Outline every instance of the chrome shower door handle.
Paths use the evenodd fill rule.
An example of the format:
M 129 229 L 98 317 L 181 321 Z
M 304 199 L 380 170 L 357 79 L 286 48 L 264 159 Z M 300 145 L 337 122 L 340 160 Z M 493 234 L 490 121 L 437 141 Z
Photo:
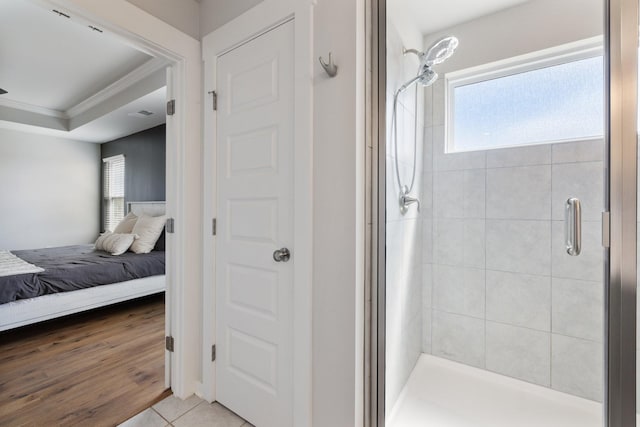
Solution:
M 581 214 L 581 204 L 579 199 L 575 198 L 569 198 L 566 203 L 565 208 L 565 241 L 567 253 L 571 256 L 578 256 L 581 252 L 581 227 L 582 223 Z

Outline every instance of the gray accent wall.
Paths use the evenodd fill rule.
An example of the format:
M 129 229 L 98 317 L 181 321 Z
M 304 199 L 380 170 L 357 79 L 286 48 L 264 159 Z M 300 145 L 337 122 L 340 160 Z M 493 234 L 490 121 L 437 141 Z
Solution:
M 166 128 L 164 124 L 135 134 L 102 144 L 101 149 L 101 159 L 122 154 L 125 156 L 125 201 L 166 201 Z M 101 228 L 103 223 L 103 214 L 101 208 L 100 219 Z

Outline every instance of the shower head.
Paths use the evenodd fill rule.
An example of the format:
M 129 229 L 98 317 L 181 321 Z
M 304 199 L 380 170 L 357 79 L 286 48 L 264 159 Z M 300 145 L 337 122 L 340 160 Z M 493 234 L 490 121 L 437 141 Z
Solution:
M 452 56 L 459 43 L 457 38 L 453 36 L 448 36 L 437 41 L 428 49 L 424 53 L 413 49 L 405 49 L 403 53 L 414 53 L 420 58 L 420 65 L 418 75 L 400 87 L 396 93 L 399 94 L 415 83 L 418 83 L 426 87 L 434 83 L 438 79 L 438 74 L 430 67 L 441 63 Z
M 459 43 L 458 39 L 453 36 L 448 36 L 437 41 L 427 50 L 419 55 L 421 63 L 421 65 L 430 67 L 443 62 L 447 59 L 452 56 Z

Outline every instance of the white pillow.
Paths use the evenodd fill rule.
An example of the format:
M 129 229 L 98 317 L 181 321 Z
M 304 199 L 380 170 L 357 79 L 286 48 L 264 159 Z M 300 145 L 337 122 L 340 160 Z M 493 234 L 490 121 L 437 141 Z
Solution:
M 140 237 L 135 240 L 131 246 L 130 250 L 135 253 L 148 253 L 152 251 L 164 228 L 166 217 L 165 215 L 153 217 L 142 214 L 138 219 L 133 228 L 132 233 L 136 234 Z
M 104 241 L 113 233 L 110 231 L 106 231 L 99 236 L 94 245 L 95 250 L 105 250 L 104 247 Z
M 113 231 L 114 234 L 128 234 L 132 233 L 133 228 L 135 224 L 139 217 L 131 212 L 125 216 L 118 224 Z
M 115 256 L 120 255 L 124 253 L 131 247 L 134 242 L 138 237 L 136 234 L 118 234 L 112 233 L 106 237 L 103 243 L 103 250 Z

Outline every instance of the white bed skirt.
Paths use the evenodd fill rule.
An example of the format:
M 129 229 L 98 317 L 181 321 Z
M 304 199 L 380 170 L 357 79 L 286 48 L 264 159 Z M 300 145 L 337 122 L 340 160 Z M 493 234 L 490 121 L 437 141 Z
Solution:
M 108 285 L 104 285 L 75 291 L 52 294 L 29 299 L 20 300 L 0 305 L 0 331 L 7 330 L 63 316 L 113 304 L 157 293 L 163 292 L 166 287 L 166 281 L 165 274 Z

